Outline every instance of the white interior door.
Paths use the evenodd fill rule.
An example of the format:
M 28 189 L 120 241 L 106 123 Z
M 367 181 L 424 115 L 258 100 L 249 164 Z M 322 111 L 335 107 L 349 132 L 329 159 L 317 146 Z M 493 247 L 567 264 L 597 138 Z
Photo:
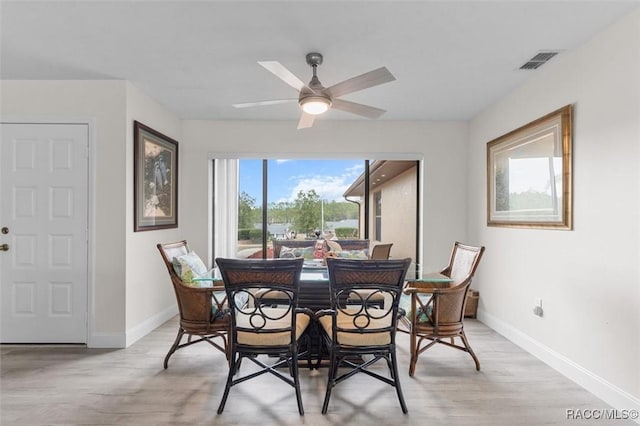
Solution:
M 0 273 L 1 323 L 0 339 L 2 343 L 86 343 L 87 337 L 86 321 L 88 278 L 87 264 L 88 158 L 88 124 L 13 124 L 1 123 L 0 177 L 0 261 L 3 269 Z

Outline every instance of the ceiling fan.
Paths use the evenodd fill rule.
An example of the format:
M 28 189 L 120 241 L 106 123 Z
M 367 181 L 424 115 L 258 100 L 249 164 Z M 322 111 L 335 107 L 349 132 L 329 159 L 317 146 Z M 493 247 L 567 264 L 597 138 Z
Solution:
M 302 114 L 298 123 L 298 129 L 307 128 L 312 126 L 316 115 L 326 112 L 329 108 L 333 108 L 372 119 L 378 118 L 387 111 L 381 109 L 340 99 L 338 97 L 351 93 L 393 81 L 395 77 L 388 71 L 386 67 L 382 67 L 325 88 L 317 77 L 317 68 L 323 61 L 323 56 L 319 53 L 308 53 L 305 61 L 313 68 L 313 75 L 311 81 L 306 85 L 290 71 L 277 61 L 258 61 L 258 64 L 274 74 L 299 92 L 298 98 L 273 100 L 236 104 L 232 106 L 239 108 L 280 104 L 297 101 L 302 110 Z

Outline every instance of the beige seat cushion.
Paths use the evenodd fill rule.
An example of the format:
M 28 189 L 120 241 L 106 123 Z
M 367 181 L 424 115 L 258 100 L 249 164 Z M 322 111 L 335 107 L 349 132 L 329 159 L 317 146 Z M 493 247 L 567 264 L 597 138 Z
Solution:
M 339 344 L 350 346 L 367 346 L 386 345 L 391 343 L 391 337 L 389 332 L 365 333 L 352 333 L 338 332 L 337 338 Z M 337 325 L 339 328 L 359 330 L 353 323 L 354 317 L 346 314 L 340 311 L 337 315 Z M 332 321 L 333 317 L 330 315 L 326 315 L 319 318 L 319 322 L 329 337 L 332 338 Z M 380 319 L 372 319 L 369 328 L 377 328 L 386 327 L 391 324 L 391 316 L 390 314 L 385 317 Z M 345 311 L 352 313 L 358 311 L 355 309 L 346 309 Z M 385 312 L 383 309 L 379 312 Z
M 371 302 L 380 302 L 385 300 L 385 295 L 388 293 L 383 292 L 379 292 L 375 290 L 363 289 L 358 290 L 354 290 L 355 293 L 359 294 L 363 301 L 368 299 Z M 352 299 L 356 300 L 358 298 L 352 296 Z
M 290 300 L 289 296 L 286 292 L 273 290 L 263 289 L 259 289 L 255 294 L 256 298 L 263 302 L 270 300 L 288 301 Z
M 238 331 L 237 336 L 237 340 L 239 344 L 255 346 L 281 346 L 290 344 L 290 332 L 267 333 Z M 280 318 L 288 309 L 276 308 L 263 308 L 262 311 L 268 316 L 272 318 L 278 318 L 280 319 L 268 320 L 263 330 L 274 329 L 289 327 L 291 323 L 291 312 Z M 310 323 L 310 316 L 300 313 L 296 315 L 296 339 L 298 339 Z M 251 328 L 250 316 L 246 315 L 238 314 L 236 318 L 237 326 Z M 252 308 L 244 311 L 252 312 Z M 256 319 L 261 322 L 261 317 Z

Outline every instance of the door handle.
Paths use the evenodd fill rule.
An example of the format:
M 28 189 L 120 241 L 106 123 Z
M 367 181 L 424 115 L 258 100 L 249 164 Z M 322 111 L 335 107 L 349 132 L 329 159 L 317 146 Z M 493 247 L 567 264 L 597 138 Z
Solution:
M 7 244 L 1 244 L 0 247 L 0 251 L 9 251 L 9 245 Z

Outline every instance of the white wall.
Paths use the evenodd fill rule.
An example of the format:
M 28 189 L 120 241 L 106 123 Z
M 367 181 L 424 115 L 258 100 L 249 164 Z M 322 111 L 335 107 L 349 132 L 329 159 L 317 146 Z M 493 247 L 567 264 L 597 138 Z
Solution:
M 93 268 L 89 271 L 92 288 L 89 311 L 92 315 L 89 319 L 89 343 L 95 346 L 120 346 L 124 345 L 125 309 L 125 228 L 126 224 L 125 195 L 126 174 L 125 163 L 125 81 L 1 81 L 1 108 L 3 118 L 11 117 L 30 120 L 46 120 L 77 119 L 91 121 L 93 144 L 91 148 L 91 168 L 95 176 L 95 185 L 91 194 L 95 204 L 89 208 L 93 213 L 93 245 L 90 251 L 93 255 Z
M 414 167 L 387 181 L 381 186 L 376 185 L 376 189 L 381 191 L 382 203 L 381 231 L 382 235 L 381 243 L 393 243 L 390 254 L 390 258 L 401 258 L 406 257 L 415 258 L 416 248 L 415 238 L 410 237 L 414 235 L 406 230 L 415 229 L 416 223 L 416 168 Z M 371 195 L 371 223 L 373 229 L 375 222 L 374 195 Z M 376 242 L 372 242 L 372 248 Z M 437 265 L 434 269 L 440 269 Z M 399 239 L 398 236 L 405 236 Z M 441 263 L 443 268 L 445 263 Z
M 180 188 L 182 184 L 182 152 L 187 149 L 181 142 L 181 121 L 175 115 L 131 84 L 126 83 L 126 168 L 125 198 L 126 208 L 126 344 L 128 346 L 154 329 L 178 312 L 174 292 L 164 264 L 156 247 L 156 243 L 165 243 L 181 240 L 182 236 L 180 228 L 139 232 L 133 232 L 134 203 L 133 196 L 133 152 L 133 125 L 136 120 L 179 142 L 178 157 L 178 194 L 179 198 L 178 227 L 185 221 L 180 214 L 185 208 L 183 201 L 184 197 Z
M 598 35 L 577 51 L 559 56 L 540 69 L 532 80 L 470 121 L 469 176 L 469 233 L 472 240 L 480 241 L 488 247 L 474 283 L 480 291 L 479 318 L 618 408 L 638 408 L 640 399 L 640 134 L 640 10 Z M 574 231 L 563 231 L 496 228 L 486 226 L 486 142 L 567 104 L 574 104 L 573 140 L 574 144 Z M 540 318 L 531 314 L 536 297 L 543 298 L 544 317 Z
M 447 263 L 453 238 L 466 239 L 466 184 L 464 168 L 466 160 L 467 123 L 456 122 L 330 121 L 317 120 L 314 128 L 306 130 L 296 130 L 296 122 L 184 121 L 182 135 L 185 148 L 181 152 L 182 158 L 181 185 L 183 189 L 181 229 L 193 248 L 204 256 L 208 249 L 207 211 L 208 199 L 208 158 L 213 158 L 218 153 L 232 153 L 249 154 L 255 158 L 284 158 L 296 156 L 302 157 L 331 158 L 339 157 L 364 158 L 373 153 L 388 153 L 390 158 L 399 153 L 410 153 L 424 156 L 423 188 L 425 209 L 423 226 L 424 250 L 423 260 L 427 267 L 438 268 Z M 414 239 L 415 235 L 407 234 L 407 238 Z
M 90 158 L 95 184 L 91 191 L 93 219 L 90 267 L 89 334 L 88 345 L 94 347 L 123 347 L 143 336 L 177 312 L 173 291 L 164 266 L 155 246 L 158 242 L 174 241 L 181 238 L 180 228 L 133 233 L 133 121 L 137 120 L 179 141 L 181 124 L 178 118 L 129 83 L 122 81 L 8 81 L 1 81 L 2 105 L 2 117 L 29 120 L 55 121 L 76 119 L 90 121 L 93 141 Z

